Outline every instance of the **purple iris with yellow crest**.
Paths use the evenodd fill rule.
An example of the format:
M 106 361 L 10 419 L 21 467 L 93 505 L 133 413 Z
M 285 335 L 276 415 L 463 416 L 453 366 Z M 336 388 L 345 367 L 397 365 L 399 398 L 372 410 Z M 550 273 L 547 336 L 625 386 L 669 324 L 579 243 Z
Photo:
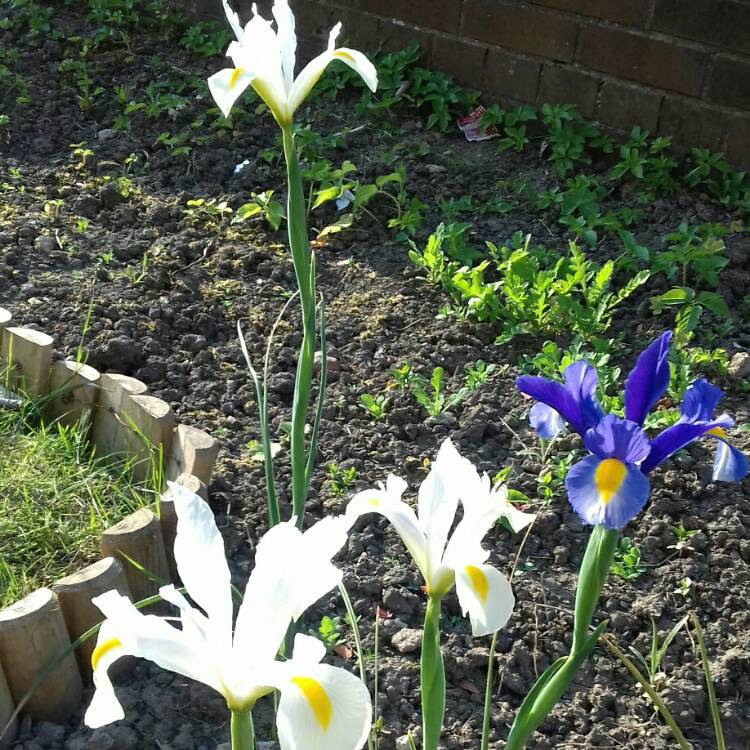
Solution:
M 701 379 L 695 380 L 684 393 L 678 420 L 651 439 L 644 432 L 643 425 L 647 415 L 661 398 L 668 387 L 670 374 L 668 358 L 672 333 L 668 331 L 653 342 L 641 353 L 626 382 L 624 396 L 625 418 L 604 412 L 596 397 L 598 378 L 596 369 L 583 360 L 566 367 L 563 384 L 540 377 L 522 376 L 516 380 L 519 390 L 537 401 L 530 413 L 530 422 L 540 436 L 549 440 L 563 429 L 565 423 L 581 435 L 590 455 L 571 467 L 565 483 L 571 505 L 586 523 L 619 530 L 645 506 L 649 493 L 648 473 L 678 451 L 703 435 L 716 439 L 713 479 L 720 481 L 738 481 L 748 473 L 748 461 L 744 454 L 729 443 L 726 430 L 734 425 L 733 421 L 726 413 L 714 418 L 713 414 L 723 395 L 722 390 Z

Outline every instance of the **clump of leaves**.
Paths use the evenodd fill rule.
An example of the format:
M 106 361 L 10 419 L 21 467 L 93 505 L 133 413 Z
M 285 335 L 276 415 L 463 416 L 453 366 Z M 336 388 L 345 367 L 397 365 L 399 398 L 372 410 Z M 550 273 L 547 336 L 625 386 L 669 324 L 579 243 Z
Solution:
M 644 573 L 646 569 L 641 563 L 641 555 L 639 547 L 633 544 L 629 537 L 623 536 L 619 541 L 611 567 L 611 573 L 625 581 L 634 581 Z

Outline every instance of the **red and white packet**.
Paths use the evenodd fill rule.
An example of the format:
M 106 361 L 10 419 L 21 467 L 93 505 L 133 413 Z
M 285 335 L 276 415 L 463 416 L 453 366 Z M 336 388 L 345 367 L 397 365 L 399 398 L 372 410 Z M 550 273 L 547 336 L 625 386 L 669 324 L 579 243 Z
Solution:
M 496 137 L 500 135 L 496 127 L 493 125 L 486 126 L 481 123 L 481 119 L 486 111 L 485 106 L 479 105 L 468 115 L 457 119 L 457 124 L 459 128 L 464 134 L 468 142 L 481 141 Z

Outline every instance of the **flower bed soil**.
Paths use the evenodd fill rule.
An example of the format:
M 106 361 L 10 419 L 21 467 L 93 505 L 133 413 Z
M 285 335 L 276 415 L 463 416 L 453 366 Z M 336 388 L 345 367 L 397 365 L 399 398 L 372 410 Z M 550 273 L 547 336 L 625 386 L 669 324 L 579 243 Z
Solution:
M 255 395 L 237 342 L 236 323 L 242 320 L 252 358 L 260 363 L 272 324 L 295 283 L 283 229 L 274 233 L 261 223 L 219 228 L 185 214 L 188 199 L 216 197 L 237 209 L 253 190 L 275 189 L 282 196 L 282 172 L 258 156 L 276 143 L 275 126 L 263 115 L 228 141 L 206 127 L 208 142 L 185 157 L 173 157 L 154 140 L 175 123 L 136 121 L 130 132 L 107 132 L 118 109 L 110 90 L 119 83 L 141 87 L 176 68 L 203 77 L 221 64 L 181 52 L 173 40 L 139 34 L 128 57 L 121 49 L 93 52 L 104 91 L 92 111 L 83 115 L 56 69 L 64 54 L 63 43 L 48 40 L 35 49 L 6 31 L 21 53 L 19 67 L 31 89 L 31 104 L 15 109 L 0 159 L 1 175 L 18 166 L 21 175 L 4 193 L 0 217 L 0 299 L 19 323 L 54 334 L 59 351 L 77 348 L 91 301 L 91 324 L 84 343 L 94 367 L 134 375 L 173 407 L 179 421 L 205 429 L 223 444 L 210 492 L 239 586 L 249 573 L 255 543 L 266 528 L 262 465 L 252 461 L 247 442 L 259 438 Z M 332 368 L 309 507 L 310 519 L 344 509 L 345 497 L 334 494 L 325 469 L 329 462 L 358 469 L 352 490 L 372 485 L 394 471 L 416 488 L 441 440 L 451 434 L 463 454 L 491 473 L 512 464 L 511 486 L 535 498 L 540 464 L 523 447 L 535 445 L 524 416 L 528 405 L 513 387 L 519 356 L 538 352 L 543 341 L 526 337 L 497 347 L 490 327 L 436 317 L 446 298 L 417 279 L 404 245 L 384 226 L 389 206 L 377 204 L 352 229 L 317 244 L 318 287 L 326 302 Z M 652 616 L 663 631 L 693 607 L 704 627 L 729 748 L 750 748 L 750 497 L 748 480 L 737 485 L 711 483 L 710 451 L 700 443 L 654 475 L 651 502 L 625 532 L 640 546 L 646 572 L 633 583 L 610 577 L 600 611 L 623 648 L 649 649 Z M 577 570 L 589 535 L 561 493 L 540 514 L 521 553 L 514 616 L 499 637 L 491 746 L 500 749 L 515 710 L 537 675 L 568 649 Z M 490 198 L 499 178 L 551 184 L 549 166 L 530 149 L 524 154 L 498 154 L 494 143 L 467 144 L 459 135 L 428 132 L 412 112 L 394 112 L 358 123 L 343 95 L 338 103 L 322 102 L 312 128 L 326 135 L 361 125 L 329 159 L 351 159 L 369 179 L 391 171 L 384 158 L 395 151 L 406 165 L 409 192 L 429 204 L 424 226 L 428 233 L 438 222 L 437 199 L 467 195 Z M 409 629 L 421 628 L 425 601 L 417 572 L 393 530 L 374 516 L 360 521 L 340 559 L 369 650 L 373 648 L 372 624 L 378 604 L 384 609 L 380 666 L 381 748 L 389 750 L 409 728 L 419 727 L 418 644 Z M 141 662 L 121 682 L 126 721 L 93 732 L 81 726 L 81 714 L 65 726 L 23 726 L 17 750 L 160 748 L 211 750 L 229 737 L 223 700 L 205 688 Z M 619 663 L 597 648 L 569 692 L 529 745 L 531 750 L 589 747 L 661 750 L 675 745 L 669 733 Z M 478 747 L 489 639 L 474 639 L 452 596 L 443 611 L 448 685 L 445 748 Z M 357 404 L 360 394 L 383 392 L 390 368 L 408 359 L 421 372 L 442 365 L 449 377 L 477 358 L 499 366 L 488 382 L 451 412 L 430 419 L 409 395 L 394 394 L 384 421 L 371 421 Z M 663 696 L 697 750 L 715 747 L 702 673 L 689 638 L 682 632 L 668 651 Z M 649 204 L 637 238 L 652 245 L 682 222 L 730 221 L 729 214 L 698 196 L 681 194 Z M 291 406 L 299 323 L 294 304 L 275 335 L 269 405 L 276 435 Z M 503 217 L 477 216 L 472 231 L 477 245 L 522 231 L 548 247 L 565 248 L 567 239 L 553 220 L 522 207 Z M 625 343 L 612 355 L 625 370 L 636 352 L 669 322 L 652 317 L 643 289 L 626 303 L 611 332 Z M 726 238 L 731 263 L 722 275 L 722 291 L 731 303 L 742 299 L 750 281 L 750 241 L 741 232 Z M 522 540 L 497 527 L 486 540 L 497 566 L 509 570 Z M 100 178 L 122 175 L 124 159 L 133 152 L 147 155 L 148 170 L 131 176 L 134 189 L 126 197 Z M 740 380 L 727 378 L 725 407 L 740 423 L 750 420 L 750 406 Z M 305 627 L 315 628 L 322 614 L 344 614 L 338 595 L 331 594 L 306 615 Z M 673 555 L 671 527 L 681 522 L 698 531 L 688 551 Z M 279 485 L 285 516 L 289 516 L 289 474 L 281 454 Z M 63 14 L 54 21 L 67 31 L 88 29 L 86 19 Z M 750 347 L 750 320 L 738 321 L 734 342 Z M 84 140 L 94 152 L 80 163 L 68 146 Z M 674 593 L 685 576 L 693 580 L 692 601 Z M 618 252 L 605 239 L 591 256 L 599 260 Z M 78 215 L 90 220 L 84 234 L 72 230 Z M 44 203 L 59 198 L 63 205 L 45 214 Z M 269 738 L 267 717 L 259 720 L 261 736 Z M 251 163 L 236 176 L 233 168 L 245 158 Z M 573 447 L 577 439 L 566 437 L 557 447 Z M 158 50 L 162 67 L 147 62 Z

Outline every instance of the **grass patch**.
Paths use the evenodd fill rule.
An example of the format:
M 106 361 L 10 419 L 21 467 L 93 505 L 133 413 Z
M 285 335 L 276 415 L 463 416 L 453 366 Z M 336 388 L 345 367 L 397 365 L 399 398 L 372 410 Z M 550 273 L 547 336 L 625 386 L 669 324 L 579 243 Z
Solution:
M 153 487 L 133 483 L 131 467 L 127 464 L 93 456 L 83 425 L 68 427 L 58 424 L 46 425 L 40 420 L 37 407 L 32 402 L 25 402 L 19 410 L 0 409 L 0 561 L 0 608 L 11 604 L 40 586 L 46 585 L 99 558 L 99 533 L 133 511 L 150 504 L 154 496 Z

